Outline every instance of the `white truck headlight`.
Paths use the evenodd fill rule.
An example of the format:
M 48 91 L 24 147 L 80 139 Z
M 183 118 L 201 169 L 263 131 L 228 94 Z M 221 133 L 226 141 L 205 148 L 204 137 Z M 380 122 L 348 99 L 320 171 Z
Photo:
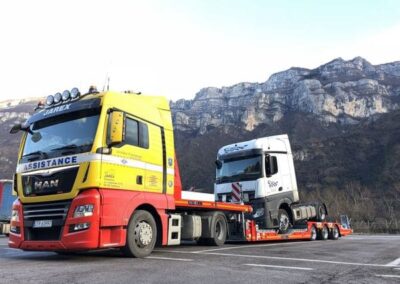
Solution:
M 74 212 L 73 218 L 81 217 L 85 217 L 92 216 L 93 214 L 94 206 L 91 204 L 87 204 L 85 205 L 81 205 L 77 206 Z
M 264 214 L 264 208 L 258 208 L 254 214 L 253 213 L 253 218 L 257 218 L 263 216 Z

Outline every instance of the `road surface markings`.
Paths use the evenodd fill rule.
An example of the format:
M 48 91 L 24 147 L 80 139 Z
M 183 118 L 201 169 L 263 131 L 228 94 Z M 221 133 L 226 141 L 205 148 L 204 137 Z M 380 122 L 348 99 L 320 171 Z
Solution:
M 215 253 L 210 252 L 208 253 L 203 253 L 201 254 L 207 255 L 228 256 L 238 257 L 253 258 L 267 259 L 286 260 L 292 261 L 313 262 L 321 263 L 338 264 L 345 265 L 362 266 L 383 267 L 387 267 L 387 265 L 381 264 L 358 263 L 351 262 L 329 261 L 329 260 L 307 259 L 299 258 L 281 257 L 269 256 L 247 255 L 235 254 Z
M 309 270 L 314 270 L 313 268 L 301 267 L 294 267 L 286 266 L 272 265 L 256 264 L 245 264 L 243 265 L 250 266 L 259 267 L 276 268 L 288 269 L 299 270 L 306 270 L 311 271 Z
M 295 242 L 285 243 L 279 242 L 281 243 L 260 244 L 252 245 L 246 244 L 248 245 L 242 245 L 226 247 L 214 249 L 210 249 L 195 251 L 190 251 L 193 253 L 201 253 L 217 251 L 234 249 L 251 248 L 263 247 L 276 246 L 281 246 L 299 244 L 299 242 Z
M 154 256 L 145 257 L 148 259 L 166 260 L 180 261 L 184 261 L 189 262 L 194 260 L 192 259 L 176 258 L 160 257 Z
M 376 274 L 375 276 L 387 278 L 400 278 L 400 275 L 380 275 Z
M 240 257 L 249 258 L 264 259 L 283 260 L 292 261 L 313 262 L 320 263 L 337 264 L 344 265 L 359 266 L 382 267 L 390 268 L 385 264 L 362 263 L 351 262 L 329 261 L 330 260 L 311 259 L 296 258 L 284 257 L 271 256 L 259 255 L 254 255 L 232 254 L 227 253 L 209 252 L 197 252 L 185 251 L 173 250 L 175 251 L 167 250 L 156 250 L 157 252 L 168 253 L 194 254 L 203 255 L 211 255 L 231 257 Z
M 381 240 L 386 239 L 384 240 L 395 239 L 400 239 L 400 236 L 379 236 L 357 235 L 353 235 L 349 236 L 346 236 L 342 239 L 345 240 Z
M 400 264 L 400 258 L 398 258 L 393 261 L 385 265 L 388 266 L 399 266 Z

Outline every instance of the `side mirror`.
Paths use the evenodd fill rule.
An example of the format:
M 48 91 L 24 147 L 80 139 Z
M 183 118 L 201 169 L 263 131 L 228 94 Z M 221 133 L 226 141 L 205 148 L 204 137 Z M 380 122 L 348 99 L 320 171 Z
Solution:
M 124 113 L 121 111 L 114 111 L 110 113 L 109 117 L 108 142 L 108 146 L 116 145 L 122 142 L 124 137 Z
M 217 169 L 221 169 L 222 167 L 222 162 L 220 160 L 216 160 L 215 162 L 216 166 Z
M 22 131 L 22 125 L 20 124 L 16 124 L 11 128 L 10 133 L 11 134 L 15 134 L 19 132 L 21 129 Z

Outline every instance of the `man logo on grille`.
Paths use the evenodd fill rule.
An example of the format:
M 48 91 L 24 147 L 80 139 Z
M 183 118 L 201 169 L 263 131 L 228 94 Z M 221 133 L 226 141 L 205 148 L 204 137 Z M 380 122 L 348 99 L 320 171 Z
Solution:
M 232 202 L 241 202 L 241 184 L 237 182 L 231 184 L 232 188 Z

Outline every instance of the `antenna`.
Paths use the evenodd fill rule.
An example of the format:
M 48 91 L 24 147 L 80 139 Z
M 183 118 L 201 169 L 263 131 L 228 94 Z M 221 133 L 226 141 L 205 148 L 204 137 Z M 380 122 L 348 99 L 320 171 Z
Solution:
M 109 91 L 110 85 L 110 72 L 109 72 L 111 68 L 112 62 L 111 60 L 110 62 L 108 62 L 106 70 L 107 70 L 105 78 L 103 87 L 102 91 L 104 92 L 105 91 Z

